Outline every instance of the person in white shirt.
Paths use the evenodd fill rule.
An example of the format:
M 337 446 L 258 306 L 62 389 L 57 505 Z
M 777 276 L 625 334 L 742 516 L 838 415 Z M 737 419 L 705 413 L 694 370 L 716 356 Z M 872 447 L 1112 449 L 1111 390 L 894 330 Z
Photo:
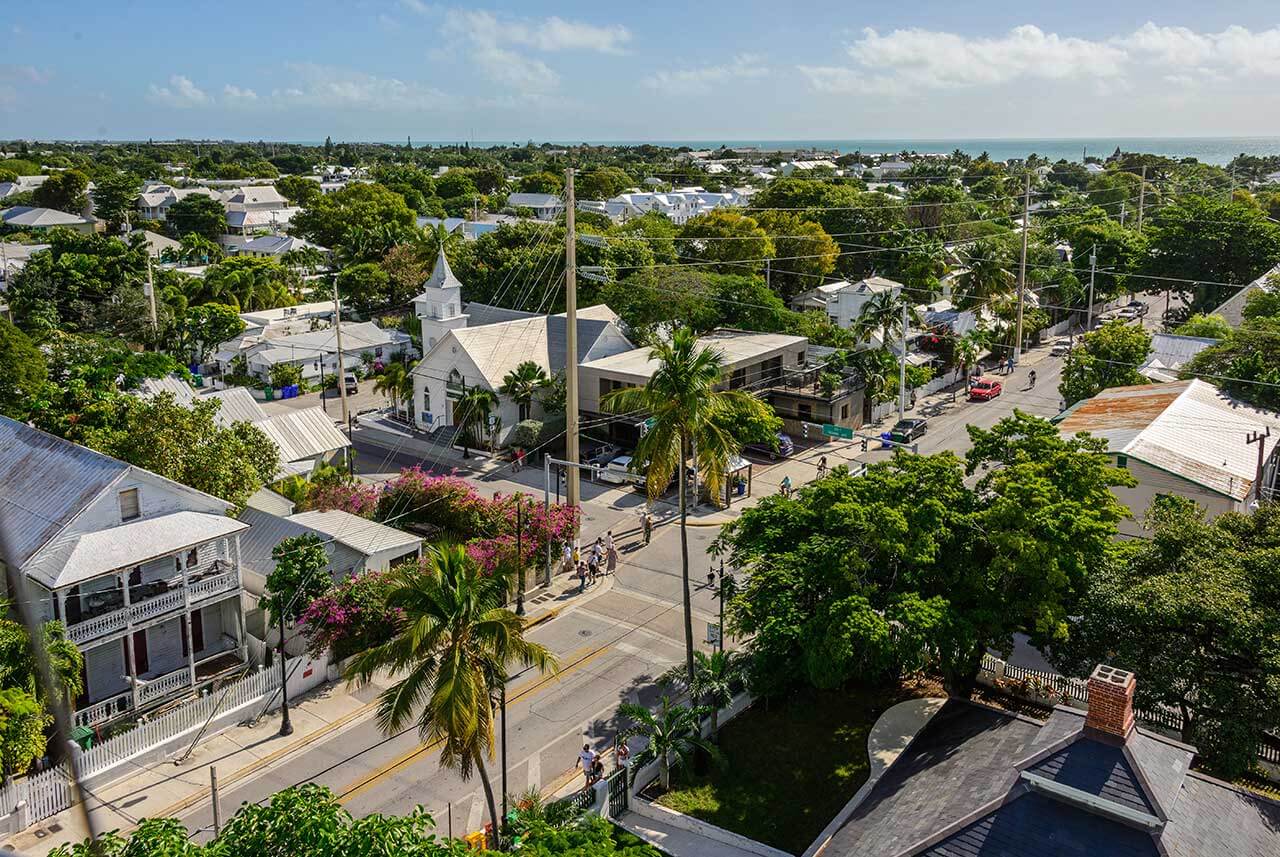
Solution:
M 589 744 L 584 744 L 576 762 L 575 767 L 580 766 L 582 767 L 588 786 L 592 781 L 597 755 L 591 748 Z

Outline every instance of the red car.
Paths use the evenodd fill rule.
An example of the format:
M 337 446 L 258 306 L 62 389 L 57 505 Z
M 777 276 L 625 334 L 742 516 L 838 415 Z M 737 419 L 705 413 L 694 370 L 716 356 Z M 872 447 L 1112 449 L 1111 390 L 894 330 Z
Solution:
M 969 392 L 969 401 L 989 401 L 1002 393 L 1002 382 L 993 378 L 982 377 L 972 383 Z

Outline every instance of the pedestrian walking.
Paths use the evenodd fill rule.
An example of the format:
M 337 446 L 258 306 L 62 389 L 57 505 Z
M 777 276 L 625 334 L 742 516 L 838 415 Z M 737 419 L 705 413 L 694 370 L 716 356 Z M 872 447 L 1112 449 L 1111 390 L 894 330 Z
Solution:
M 585 563 L 579 563 L 577 569 L 577 575 L 579 579 L 579 588 L 578 593 L 580 594 L 584 592 L 586 587 L 588 571 Z
M 1011 354 L 1007 359 L 1006 364 L 1006 374 L 1013 374 L 1015 363 L 1014 358 Z
M 1036 371 L 1032 369 L 1029 373 L 1029 388 L 1034 388 L 1036 381 Z
M 575 568 L 573 560 L 573 553 L 571 545 L 566 542 L 563 547 L 562 552 L 562 569 L 564 573 L 571 573 Z
M 600 559 L 594 551 L 590 555 L 587 565 L 589 583 L 594 585 L 597 581 Z
M 615 549 L 615 545 L 611 530 L 606 532 L 605 545 L 606 552 L 612 551 Z
M 595 774 L 598 755 L 591 749 L 589 744 L 584 744 L 582 750 L 579 754 L 575 764 L 575 768 L 581 767 L 584 773 L 586 787 L 592 785 Z
M 648 511 L 644 511 L 642 519 L 643 535 L 643 542 L 645 546 L 649 545 L 651 540 L 653 524 L 651 515 Z
M 515 453 L 513 471 L 517 473 L 523 470 L 525 458 L 525 452 L 523 448 L 518 448 Z
M 618 557 L 617 551 L 611 540 L 606 549 L 606 573 L 610 575 L 615 574 Z

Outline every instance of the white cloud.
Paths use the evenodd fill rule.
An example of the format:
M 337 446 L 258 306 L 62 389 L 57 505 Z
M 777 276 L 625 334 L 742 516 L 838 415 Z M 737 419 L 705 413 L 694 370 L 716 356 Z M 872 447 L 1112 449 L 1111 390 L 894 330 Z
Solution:
M 1239 77 L 1280 75 L 1280 28 L 1257 32 L 1233 25 L 1218 33 L 1200 33 L 1184 27 L 1163 27 L 1149 22 L 1132 33 L 1098 41 L 1048 33 L 1033 25 L 1019 26 L 997 36 L 978 37 L 914 28 L 897 30 L 884 34 L 869 28 L 846 47 L 853 65 L 802 65 L 797 67 L 816 91 L 861 94 L 913 92 L 1002 85 L 1020 80 L 1085 81 L 1105 91 L 1124 91 L 1127 80 L 1145 74 L 1179 85 L 1226 80 Z
M 642 84 L 649 88 L 670 95 L 697 95 L 710 93 L 717 87 L 739 80 L 756 79 L 767 76 L 770 71 L 758 55 L 742 54 L 736 56 L 727 64 L 706 66 L 668 71 L 659 71 L 643 79 Z
M 175 74 L 170 77 L 167 86 L 159 86 L 153 83 L 149 87 L 149 98 L 154 102 L 164 106 L 182 109 L 203 106 L 211 103 L 213 99 L 209 95 L 199 88 L 188 78 L 182 75 Z
M 258 96 L 254 90 L 247 88 L 243 88 L 230 84 L 224 85 L 223 94 L 224 100 L 235 102 L 257 102 Z
M 420 0 L 400 0 L 400 5 L 407 10 L 422 15 L 428 15 L 438 11 L 438 7 Z
M 535 21 L 498 17 L 487 11 L 469 11 L 454 9 L 446 14 L 443 30 L 444 36 L 462 42 L 464 54 L 471 57 L 483 74 L 492 81 L 524 91 L 541 92 L 557 87 L 560 76 L 542 60 L 522 54 L 512 48 L 527 48 L 543 52 L 584 51 L 612 54 L 625 53 L 625 44 L 631 40 L 631 31 L 620 25 L 600 26 L 553 17 Z
M 310 63 L 290 63 L 285 67 L 297 78 L 293 85 L 272 90 L 271 99 L 283 106 L 300 106 L 332 109 L 385 110 L 425 110 L 438 108 L 450 103 L 452 99 L 446 92 L 419 83 L 392 78 L 383 78 L 362 72 Z

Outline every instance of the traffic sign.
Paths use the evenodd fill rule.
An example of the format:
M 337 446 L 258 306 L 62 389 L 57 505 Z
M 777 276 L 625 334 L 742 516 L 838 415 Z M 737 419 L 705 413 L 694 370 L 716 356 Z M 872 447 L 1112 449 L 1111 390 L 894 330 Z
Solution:
M 822 432 L 824 436 L 852 440 L 854 435 L 853 429 L 825 423 L 822 427 Z

